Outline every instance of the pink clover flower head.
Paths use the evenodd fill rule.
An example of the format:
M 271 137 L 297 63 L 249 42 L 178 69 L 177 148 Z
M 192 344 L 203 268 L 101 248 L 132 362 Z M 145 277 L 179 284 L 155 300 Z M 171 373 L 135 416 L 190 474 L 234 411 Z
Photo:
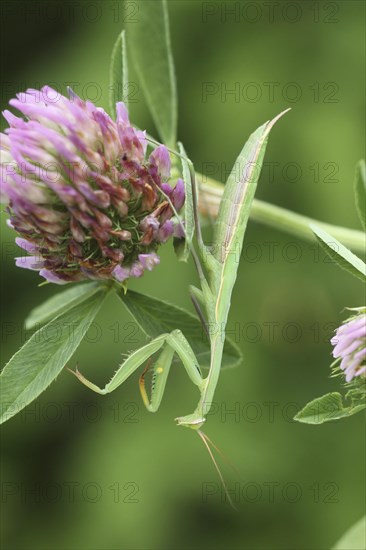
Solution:
M 184 203 L 184 185 L 181 179 L 172 186 L 170 180 L 171 167 L 169 151 L 161 144 L 148 156 L 146 134 L 130 125 L 126 106 L 122 103 L 116 103 L 116 122 L 101 108 L 81 99 L 70 89 L 67 98 L 46 85 L 40 90 L 29 89 L 10 101 L 10 105 L 22 113 L 21 118 L 6 110 L 3 114 L 10 126 L 0 135 L 1 143 L 1 200 L 6 203 L 10 218 L 9 224 L 18 233 L 17 244 L 29 255 L 16 259 L 16 264 L 20 267 L 36 270 L 49 281 L 60 284 L 88 279 L 112 279 L 123 281 L 131 277 L 139 277 L 159 263 L 157 249 L 175 233 L 174 211 L 178 211 Z
M 359 313 L 338 328 L 335 335 L 331 340 L 331 343 L 334 347 L 333 352 L 333 356 L 339 363 L 339 367 L 345 374 L 346 382 L 351 382 L 355 377 L 362 376 L 366 376 L 366 308 L 359 308 Z

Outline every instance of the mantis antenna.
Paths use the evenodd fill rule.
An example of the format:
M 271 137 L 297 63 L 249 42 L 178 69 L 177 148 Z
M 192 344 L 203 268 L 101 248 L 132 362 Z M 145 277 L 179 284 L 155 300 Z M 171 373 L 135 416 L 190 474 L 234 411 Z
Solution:
M 221 450 L 219 450 L 217 446 L 213 444 L 211 440 L 201 430 L 197 430 L 197 432 L 204 444 L 208 452 L 216 470 L 224 488 L 225 494 L 228 500 L 231 507 L 236 511 L 238 511 L 231 498 L 224 479 L 220 469 L 214 456 L 210 448 L 209 441 L 214 447 L 216 449 L 220 452 L 220 454 L 224 456 Z

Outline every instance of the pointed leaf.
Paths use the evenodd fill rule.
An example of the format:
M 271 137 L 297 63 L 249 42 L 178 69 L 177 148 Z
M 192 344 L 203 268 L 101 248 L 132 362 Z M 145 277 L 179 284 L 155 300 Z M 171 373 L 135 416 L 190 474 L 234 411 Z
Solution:
M 128 108 L 128 96 L 126 86 L 128 86 L 128 68 L 125 31 L 122 31 L 118 37 L 114 46 L 112 53 L 110 65 L 110 75 L 109 92 L 110 112 L 112 117 L 116 118 L 116 102 L 123 101 Z
M 188 259 L 195 229 L 194 210 L 192 188 L 192 181 L 190 168 L 187 159 L 182 157 L 187 157 L 186 153 L 182 144 L 179 141 L 178 145 L 180 154 L 182 155 L 181 159 L 183 179 L 185 186 L 184 220 L 185 235 L 185 239 L 176 239 L 176 244 L 175 245 L 177 254 L 180 261 L 187 261 Z
M 361 259 L 356 256 L 336 239 L 330 235 L 325 231 L 317 226 L 311 224 L 310 227 L 316 236 L 320 245 L 327 254 L 341 267 L 364 282 L 366 281 L 366 264 Z
M 42 325 L 74 306 L 78 303 L 95 294 L 100 288 L 100 283 L 96 282 L 90 282 L 88 283 L 76 284 L 71 286 L 65 290 L 58 293 L 54 296 L 47 300 L 41 305 L 31 311 L 25 322 L 25 329 L 30 330 L 37 326 Z
M 34 334 L 10 360 L 3 370 L 0 376 L 0 390 L 1 400 L 0 423 L 4 422 L 16 414 L 41 394 L 58 375 L 77 348 L 100 308 L 106 295 L 106 288 L 100 287 L 99 291 L 58 316 Z
M 137 22 L 126 22 L 128 48 L 131 53 L 139 80 L 152 116 L 162 141 L 169 146 L 175 148 L 177 127 L 177 98 L 175 74 L 171 47 L 167 4 L 165 0 L 148 1 L 144 0 L 134 0 L 138 8 Z
M 164 301 L 159 300 L 143 294 L 128 290 L 126 294 L 119 292 L 119 297 L 132 315 L 144 333 L 153 339 L 158 337 L 163 333 L 169 333 L 176 329 L 181 330 L 183 334 L 190 344 L 196 356 L 201 367 L 209 367 L 210 363 L 210 344 L 198 319 L 188 312 L 183 309 Z M 222 368 L 227 367 L 235 367 L 241 362 L 242 356 L 239 348 L 228 339 L 225 344 Z
M 356 168 L 355 182 L 354 185 L 356 206 L 360 220 L 364 230 L 366 230 L 366 169 L 365 160 L 360 160 L 357 165 Z
M 336 420 L 341 418 L 348 417 L 366 408 L 366 403 L 352 404 L 352 406 L 344 406 L 341 395 L 337 392 L 333 392 L 324 395 L 309 402 L 294 418 L 296 420 L 303 423 L 312 424 L 321 424 L 332 420 Z
M 289 110 L 285 110 L 271 121 L 264 124 L 255 131 L 249 138 L 237 159 L 226 183 L 220 204 L 218 216 L 215 226 L 214 255 L 219 262 L 224 263 L 232 251 L 231 245 L 237 242 L 242 244 L 245 230 L 261 169 L 270 130 L 279 118 Z
M 230 305 L 232 289 L 235 283 L 246 228 L 263 161 L 269 133 L 276 122 L 288 109 L 260 127 L 252 134 L 239 155 L 225 186 L 219 209 L 218 217 L 215 227 L 213 249 L 213 257 L 218 264 L 212 271 L 212 285 L 214 293 L 217 297 L 216 321 L 226 323 L 228 313 Z

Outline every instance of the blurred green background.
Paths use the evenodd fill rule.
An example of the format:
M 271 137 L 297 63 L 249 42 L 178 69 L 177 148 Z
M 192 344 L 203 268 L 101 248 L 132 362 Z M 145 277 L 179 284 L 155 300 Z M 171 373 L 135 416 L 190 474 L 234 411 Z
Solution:
M 173 418 L 192 411 L 198 397 L 182 369 L 172 371 L 161 408 L 155 416 L 146 412 L 140 399 L 136 375 L 108 397 L 93 395 L 65 371 L 39 400 L 2 427 L 2 527 L 3 549 L 35 549 L 230 548 L 241 549 L 327 549 L 365 512 L 365 447 L 363 415 L 313 428 L 290 421 L 297 410 L 314 397 L 339 388 L 339 381 L 330 378 L 330 333 L 347 316 L 343 308 L 362 305 L 365 301 L 363 284 L 329 263 L 317 249 L 271 229 L 250 222 L 233 298 L 229 325 L 246 358 L 240 368 L 222 373 L 206 432 L 225 452 L 240 470 L 241 480 L 223 464 L 229 490 L 234 490 L 238 512 L 234 512 L 224 500 L 215 471 L 199 438 L 189 431 L 176 428 Z M 197 168 L 223 181 L 250 131 L 288 106 L 293 108 L 272 132 L 257 197 L 334 224 L 360 229 L 354 205 L 352 184 L 355 164 L 364 155 L 364 2 L 349 1 L 333 2 L 230 2 L 168 1 L 179 91 L 179 135 Z M 70 82 L 77 93 L 108 109 L 109 54 L 125 19 L 137 16 L 134 2 L 88 1 L 55 2 L 18 1 L 2 2 L 3 83 L 1 101 L 2 109 L 17 91 L 49 84 L 63 92 Z M 38 288 L 38 274 L 14 268 L 14 234 L 5 226 L 6 214 L 2 213 L 2 366 L 25 339 L 22 323 L 29 310 L 58 290 L 51 286 Z M 111 300 L 101 313 L 70 366 L 78 362 L 82 371 L 101 385 L 113 373 L 123 354 L 137 346 L 142 339 L 125 310 Z M 195 279 L 194 267 L 177 263 L 170 244 L 163 250 L 161 266 L 131 287 L 191 309 L 186 286 Z M 132 107 L 132 121 L 155 133 L 139 89 Z

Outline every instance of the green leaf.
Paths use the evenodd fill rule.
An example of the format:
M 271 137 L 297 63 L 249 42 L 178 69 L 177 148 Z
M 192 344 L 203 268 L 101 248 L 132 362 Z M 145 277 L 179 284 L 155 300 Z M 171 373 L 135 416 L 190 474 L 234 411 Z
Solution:
M 322 424 L 322 423 L 350 416 L 366 408 L 366 403 L 354 403 L 350 406 L 344 406 L 341 395 L 337 392 L 333 392 L 324 395 L 309 402 L 294 418 L 296 420 L 303 423 L 312 424 Z
M 185 185 L 184 221 L 185 229 L 185 239 L 176 239 L 176 243 L 175 246 L 178 257 L 180 261 L 187 261 L 189 256 L 191 244 L 192 244 L 195 229 L 194 210 L 192 188 L 192 181 L 190 168 L 187 159 L 182 157 L 187 157 L 186 153 L 182 144 L 179 141 L 178 145 L 180 154 L 182 155 L 181 159 L 183 180 Z
M 41 305 L 31 311 L 25 322 L 25 329 L 30 330 L 44 324 L 58 315 L 73 307 L 78 303 L 95 294 L 100 288 L 100 283 L 96 282 L 91 282 L 87 283 L 77 284 L 71 286 L 65 290 L 58 293 L 54 296 L 47 300 Z
M 125 95 L 126 90 L 126 86 L 128 86 L 128 67 L 125 31 L 122 31 L 115 43 L 112 53 L 110 65 L 110 75 L 109 92 L 110 112 L 112 117 L 116 118 L 116 101 L 123 101 L 128 108 L 128 94 Z
M 139 80 L 152 116 L 162 141 L 167 145 L 174 148 L 176 143 L 177 123 L 177 97 L 175 75 L 171 46 L 167 4 L 165 0 L 148 1 L 144 0 L 134 0 L 138 7 L 137 22 L 126 22 L 128 48 L 131 53 Z
M 314 233 L 320 245 L 329 256 L 341 267 L 364 282 L 366 281 L 366 264 L 343 245 L 339 241 L 317 226 L 310 223 L 310 227 Z
M 270 121 L 262 125 L 249 137 L 237 159 L 226 183 L 220 204 L 218 216 L 215 226 L 214 255 L 219 262 L 224 263 L 232 251 L 230 245 L 235 241 L 242 243 L 244 234 L 261 169 L 269 133 L 275 123 L 288 109 Z
M 359 520 L 349 529 L 346 532 L 338 541 L 332 550 L 366 550 L 366 516 Z
M 51 321 L 34 334 L 10 360 L 3 370 L 0 376 L 0 390 L 1 400 L 0 423 L 5 422 L 25 407 L 42 393 L 58 375 L 77 348 L 100 308 L 106 295 L 105 287 L 100 287 L 98 291 Z
M 231 294 L 235 283 L 244 236 L 262 165 L 269 133 L 276 122 L 288 109 L 270 121 L 258 128 L 249 138 L 237 159 L 225 186 L 219 209 L 218 217 L 215 225 L 212 262 L 214 259 L 216 263 L 211 270 L 211 286 L 216 299 L 216 319 L 220 322 L 226 323 L 231 300 Z
M 202 368 L 209 367 L 210 363 L 210 344 L 198 319 L 190 313 L 167 302 L 159 300 L 143 294 L 128 290 L 126 294 L 119 292 L 118 295 L 144 333 L 153 339 L 158 337 L 163 333 L 169 333 L 176 329 L 181 330 L 183 334 L 190 344 Z M 222 367 L 234 367 L 241 363 L 242 357 L 240 350 L 233 342 L 227 339 L 225 343 Z
M 366 169 L 365 160 L 361 159 L 358 163 L 356 167 L 356 172 L 354 186 L 356 206 L 359 217 L 364 230 L 366 230 Z

